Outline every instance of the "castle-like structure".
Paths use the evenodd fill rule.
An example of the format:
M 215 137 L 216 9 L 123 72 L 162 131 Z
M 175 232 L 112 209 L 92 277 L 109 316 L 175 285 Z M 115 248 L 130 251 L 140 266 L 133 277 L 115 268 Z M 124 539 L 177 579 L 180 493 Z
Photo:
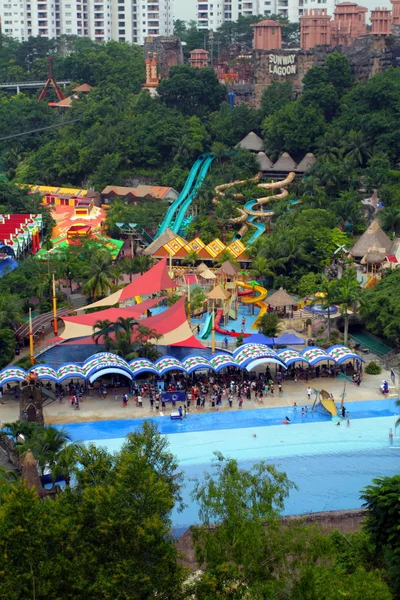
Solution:
M 310 50 L 319 45 L 334 46 L 351 46 L 356 39 L 366 35 L 389 36 L 392 31 L 392 25 L 400 25 L 400 0 L 392 0 L 392 10 L 385 8 L 376 8 L 371 11 L 371 28 L 368 32 L 366 21 L 366 15 L 368 9 L 353 2 L 343 2 L 337 5 L 332 16 L 327 13 L 327 9 L 321 8 L 305 9 L 303 15 L 300 19 L 300 48 L 304 50 Z M 281 24 L 272 20 L 264 20 L 253 25 L 254 29 L 254 38 L 253 49 L 258 50 L 280 50 L 282 46 Z

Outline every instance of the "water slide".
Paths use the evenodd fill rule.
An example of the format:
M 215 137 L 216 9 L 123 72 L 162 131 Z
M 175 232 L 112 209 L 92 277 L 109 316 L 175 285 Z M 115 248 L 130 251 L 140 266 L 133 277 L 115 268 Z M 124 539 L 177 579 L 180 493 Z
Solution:
M 292 172 L 282 181 L 263 184 L 259 183 L 262 174 L 258 173 L 254 178 L 248 180 L 236 181 L 215 187 L 215 196 L 213 199 L 213 204 L 218 204 L 219 200 L 225 196 L 224 191 L 234 186 L 243 185 L 252 182 L 257 183 L 259 188 L 270 190 L 280 190 L 280 193 L 248 201 L 243 208 L 236 207 L 236 210 L 241 216 L 229 218 L 230 223 L 242 224 L 238 234 L 243 237 L 247 230 L 249 225 L 255 228 L 256 230 L 247 243 L 252 244 L 264 233 L 266 228 L 264 224 L 255 221 L 259 219 L 269 219 L 273 217 L 275 213 L 270 210 L 264 212 L 263 205 L 273 200 L 279 200 L 288 197 L 288 192 L 285 188 L 292 182 L 296 174 Z M 236 193 L 235 199 L 243 199 L 242 195 Z M 258 207 L 261 210 L 253 210 Z
M 219 325 L 222 319 L 223 315 L 223 310 L 221 309 L 217 311 L 217 312 L 214 323 L 214 327 L 215 331 L 223 335 L 234 337 L 250 337 L 250 334 L 248 334 L 240 332 L 229 331 L 222 328 Z
M 332 417 L 337 416 L 337 408 L 334 401 L 331 399 L 327 399 L 320 397 L 320 401 L 323 407 L 330 413 Z
M 193 186 L 199 171 L 201 167 L 209 155 L 201 155 L 196 161 L 193 166 L 191 170 L 183 188 L 177 199 L 172 203 L 167 212 L 159 228 L 158 232 L 158 236 L 165 232 L 165 231 L 171 224 L 174 219 L 176 213 L 181 205 L 187 198 Z
M 266 289 L 259 285 L 251 286 L 253 285 L 240 281 L 236 281 L 235 284 L 238 287 L 242 287 L 248 290 L 253 290 L 259 293 L 257 297 L 247 296 L 242 298 L 242 302 L 245 304 L 253 304 L 261 309 L 258 316 L 252 327 L 253 329 L 257 329 L 259 321 L 268 310 L 268 305 L 264 301 L 266 298 L 268 293 Z
M 172 231 L 177 234 L 181 228 L 186 214 L 192 203 L 195 200 L 200 189 L 203 184 L 208 172 L 215 157 L 211 154 L 203 155 L 203 162 L 201 163 L 200 170 L 198 174 L 194 185 L 189 194 L 186 198 L 184 198 L 178 210 L 174 223 L 171 227 Z
M 201 330 L 199 335 L 200 339 L 207 339 L 211 333 L 212 329 L 212 315 L 207 313 L 206 317 L 205 322 Z

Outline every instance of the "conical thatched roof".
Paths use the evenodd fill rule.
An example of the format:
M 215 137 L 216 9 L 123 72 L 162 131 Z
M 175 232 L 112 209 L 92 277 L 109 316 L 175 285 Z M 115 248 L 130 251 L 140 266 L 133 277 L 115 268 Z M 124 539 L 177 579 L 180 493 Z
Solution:
M 292 158 L 287 152 L 284 152 L 273 166 L 273 170 L 282 171 L 291 171 L 295 169 L 296 165 L 295 161 Z
M 208 269 L 207 265 L 203 262 L 201 263 L 195 268 L 197 269 L 195 269 L 198 274 L 200 274 L 204 271 Z
M 311 168 L 315 163 L 317 159 L 313 153 L 307 153 L 297 166 L 297 171 L 300 172 L 305 172 Z
M 274 307 L 278 307 L 291 306 L 297 304 L 296 300 L 291 296 L 281 287 L 279 290 L 266 299 L 266 303 Z
M 207 298 L 213 300 L 227 300 L 230 296 L 229 292 L 223 288 L 219 285 L 217 285 L 207 294 Z
M 203 279 L 207 279 L 211 280 L 212 279 L 216 279 L 216 275 L 209 269 L 207 267 L 207 269 L 203 271 L 199 274 Z
M 374 245 L 373 247 L 369 249 L 361 261 L 361 264 L 374 264 L 383 263 L 387 254 L 384 248 L 379 248 Z
M 265 153 L 266 152 L 259 152 L 256 157 L 259 168 L 262 171 L 267 171 L 271 169 L 273 164 L 269 158 Z
M 259 152 L 263 150 L 263 141 L 258 135 L 251 131 L 248 135 L 239 142 L 238 146 L 254 152 Z
M 229 261 L 225 261 L 217 272 L 220 274 L 223 274 L 229 276 L 234 276 L 240 272 L 240 269 Z
M 377 220 L 374 220 L 353 247 L 350 252 L 351 255 L 356 258 L 363 258 L 372 247 L 385 248 L 386 253 L 390 253 L 392 245 L 392 241 L 381 228 Z
M 177 237 L 177 234 L 173 232 L 170 228 L 167 228 L 163 234 L 162 234 L 153 241 L 143 252 L 144 255 L 151 256 L 156 252 L 163 246 L 172 240 Z
M 35 488 L 40 496 L 44 496 L 45 494 L 38 472 L 36 461 L 30 449 L 28 449 L 25 455 L 22 460 L 22 469 L 21 476 L 26 482 L 28 489 Z

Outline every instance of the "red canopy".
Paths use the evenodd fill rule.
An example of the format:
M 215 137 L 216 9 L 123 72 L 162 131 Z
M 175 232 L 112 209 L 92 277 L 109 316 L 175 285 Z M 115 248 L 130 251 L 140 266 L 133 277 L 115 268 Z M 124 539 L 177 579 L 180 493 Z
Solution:
M 111 308 L 83 315 L 67 317 L 62 317 L 62 321 L 73 323 L 77 325 L 92 326 L 99 320 L 109 320 L 114 323 L 119 317 L 126 318 L 136 318 L 138 317 L 156 305 L 166 297 L 158 297 L 156 298 L 150 298 L 137 305 L 123 308 Z
M 167 259 L 165 258 L 156 263 L 152 268 L 137 279 L 122 289 L 120 299 L 121 302 L 135 296 L 143 296 L 148 295 L 168 289 L 177 287 L 175 283 L 168 274 Z

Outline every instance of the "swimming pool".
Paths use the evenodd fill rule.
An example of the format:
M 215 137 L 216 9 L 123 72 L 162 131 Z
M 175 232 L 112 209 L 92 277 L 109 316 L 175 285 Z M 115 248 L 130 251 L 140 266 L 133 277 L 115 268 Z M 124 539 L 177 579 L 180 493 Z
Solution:
M 183 496 L 187 507 L 182 513 L 173 512 L 174 533 L 180 535 L 192 524 L 197 522 L 197 506 L 190 501 L 190 492 L 193 487 L 193 479 L 208 471 L 215 451 L 237 459 L 242 467 L 249 467 L 254 461 L 265 460 L 279 467 L 298 486 L 298 490 L 292 490 L 285 506 L 285 514 L 302 514 L 321 511 L 357 508 L 361 506 L 359 491 L 378 475 L 393 475 L 399 472 L 400 447 L 388 446 L 388 429 L 394 427 L 397 411 L 394 400 L 367 401 L 348 404 L 351 415 L 350 428 L 343 423 L 338 427 L 327 417 L 318 413 L 309 413 L 302 418 L 300 410 L 292 407 L 237 411 L 222 413 L 191 414 L 186 421 L 176 422 L 162 416 L 155 419 L 160 431 L 168 436 L 172 452 L 178 457 L 180 466 L 184 472 L 186 485 Z M 141 425 L 143 419 L 133 419 L 66 425 L 74 440 L 92 441 L 113 451 L 120 448 L 125 435 Z M 282 425 L 281 421 L 287 415 L 292 420 L 289 426 Z

